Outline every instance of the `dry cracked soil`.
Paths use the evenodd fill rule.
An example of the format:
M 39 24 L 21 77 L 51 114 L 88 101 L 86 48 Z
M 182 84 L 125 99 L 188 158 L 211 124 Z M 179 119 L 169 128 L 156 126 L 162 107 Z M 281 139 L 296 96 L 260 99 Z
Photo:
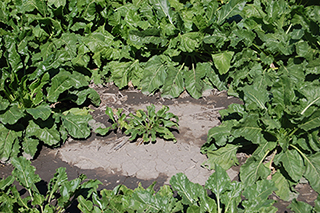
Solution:
M 230 97 L 224 92 L 219 92 L 212 90 L 205 91 L 202 98 L 198 100 L 191 98 L 187 93 L 183 93 L 179 98 L 171 100 L 161 98 L 160 93 L 152 96 L 144 96 L 139 90 L 131 89 L 120 91 L 112 84 L 103 87 L 93 86 L 99 94 L 102 101 L 99 107 L 91 106 L 93 119 L 90 123 L 93 129 L 102 126 L 111 126 L 110 120 L 105 112 L 107 106 L 113 108 L 123 108 L 125 113 L 134 112 L 139 109 L 144 109 L 153 103 L 158 111 L 164 105 L 169 106 L 171 112 L 179 117 L 179 129 L 173 129 L 177 142 L 163 140 L 158 138 L 155 143 L 140 144 L 127 142 L 119 150 L 114 149 L 120 141 L 128 140 L 126 134 L 110 132 L 105 138 L 94 133 L 86 140 L 77 140 L 70 138 L 62 147 L 54 149 L 43 147 L 39 155 L 32 161 L 32 165 L 36 167 L 36 171 L 43 180 L 38 184 L 45 191 L 45 186 L 53 176 L 57 168 L 66 166 L 69 179 L 74 179 L 82 173 L 86 175 L 88 179 L 98 179 L 103 183 L 99 188 L 112 189 L 119 184 L 123 184 L 130 188 L 136 188 L 139 182 L 145 187 L 156 181 L 156 190 L 164 184 L 169 184 L 170 177 L 179 172 L 184 173 L 193 182 L 204 185 L 206 180 L 213 172 L 200 165 L 206 160 L 206 156 L 200 153 L 200 147 L 206 142 L 208 129 L 220 124 L 218 110 L 226 108 L 232 103 L 241 103 L 238 99 Z M 317 195 L 306 182 L 297 185 L 295 189 L 300 193 L 298 199 L 312 205 Z M 246 160 L 246 155 L 238 153 L 240 165 L 231 167 L 227 172 L 231 180 L 239 180 L 238 176 L 240 167 Z M 278 212 L 292 212 L 285 207 L 290 203 L 278 199 L 276 195 L 270 196 L 277 201 L 275 205 L 279 210 Z M 11 174 L 12 166 L 8 165 L 1 165 L 1 179 Z

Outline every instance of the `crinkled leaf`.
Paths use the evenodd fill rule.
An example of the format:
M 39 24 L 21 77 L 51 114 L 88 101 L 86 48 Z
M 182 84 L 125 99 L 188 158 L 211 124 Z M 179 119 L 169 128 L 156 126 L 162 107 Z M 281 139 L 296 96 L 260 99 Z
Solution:
M 220 74 L 221 75 L 222 75 L 227 73 L 230 67 L 231 60 L 234 54 L 234 52 L 230 51 L 224 51 L 224 52 L 213 54 L 212 53 L 212 58 L 215 66 L 218 70 Z
M 63 8 L 66 4 L 66 0 L 48 0 L 48 4 L 51 5 L 55 5 L 56 8 L 59 8 L 61 5 Z
M 59 190 L 61 197 L 58 198 L 58 205 L 63 207 L 67 202 L 75 193 L 80 187 L 81 186 L 81 182 L 87 177 L 85 175 L 81 174 L 79 177 L 70 181 L 66 181 L 62 182 L 61 186 L 60 186 Z
M 92 213 L 93 211 L 93 204 L 90 200 L 86 200 L 81 194 L 78 198 L 78 202 L 79 202 L 77 206 L 81 212 L 86 213 Z
M 166 212 L 171 212 L 174 207 L 175 201 L 174 203 L 174 198 L 171 196 L 162 196 L 162 195 L 158 193 L 154 195 L 154 192 L 149 190 L 135 190 L 133 194 L 131 196 L 129 207 L 129 209 L 140 211 L 157 212 L 161 211 Z
M 229 169 L 231 166 L 240 164 L 239 163 L 238 160 L 236 156 L 237 151 L 240 146 L 239 145 L 227 144 L 227 145 L 218 149 L 219 150 L 211 151 L 210 150 L 206 152 L 208 159 L 201 165 L 209 168 L 210 169 L 214 169 L 215 171 L 215 166 L 216 164 L 220 166 L 225 170 Z
M 139 61 L 137 60 L 130 62 L 121 62 L 113 61 L 108 64 L 108 67 L 110 67 L 112 75 L 112 78 L 116 85 L 121 89 L 124 87 L 128 86 L 128 82 L 133 79 L 133 80 L 141 77 L 142 73 L 142 70 L 139 64 Z

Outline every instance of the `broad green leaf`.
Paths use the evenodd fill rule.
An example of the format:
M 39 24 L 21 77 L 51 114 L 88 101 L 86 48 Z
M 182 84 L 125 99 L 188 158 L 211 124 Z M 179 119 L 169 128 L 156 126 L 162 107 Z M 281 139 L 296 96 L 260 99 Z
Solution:
M 254 114 L 252 113 L 243 118 L 236 126 L 232 128 L 231 133 L 234 137 L 243 137 L 249 141 L 255 144 L 264 144 L 266 140 L 265 140 L 263 135 L 262 132 L 263 129 L 258 125 L 259 116 L 258 114 Z
M 231 60 L 234 54 L 234 52 L 230 51 L 224 51 L 224 52 L 213 54 L 212 53 L 212 58 L 215 66 L 218 70 L 220 74 L 221 75 L 225 74 L 229 71 Z
M 283 151 L 275 156 L 274 162 L 278 165 L 282 164 L 284 168 L 287 172 L 290 177 L 296 182 L 300 180 L 305 171 L 305 168 L 302 157 L 301 156 L 296 150 L 286 150 L 288 151 Z
M 244 188 L 244 185 L 240 182 L 239 182 L 234 181 L 230 183 L 229 190 L 223 194 L 221 198 L 221 202 L 225 205 L 225 211 L 223 212 L 238 212 L 238 206 L 242 199 L 241 200 L 241 195 Z
M 0 98 L 0 111 L 6 110 L 7 108 L 10 104 L 10 102 L 6 99 L 4 99 L 1 95 Z
M 72 82 L 71 78 L 70 80 L 71 74 L 71 73 L 63 71 L 60 71 L 59 74 L 58 74 L 52 78 L 51 83 L 51 87 L 48 88 L 47 91 L 48 92 L 47 97 L 48 101 L 53 102 L 57 102 L 60 94 L 69 89 L 73 87 Z
M 248 184 L 250 185 L 254 183 L 260 179 L 264 179 L 267 178 L 271 171 L 261 162 L 265 159 L 260 159 L 260 161 L 254 159 L 254 157 L 249 157 L 251 158 L 248 158 L 245 164 L 243 164 L 240 168 L 240 178 L 241 180 L 245 185 Z
M 178 45 L 178 49 L 179 49 L 184 52 L 188 52 L 190 53 L 195 51 L 199 46 L 199 41 L 197 41 L 201 38 L 201 34 L 200 33 L 191 32 L 181 35 L 179 35 L 179 39 L 180 45 Z
M 0 181 L 0 189 L 4 191 L 6 191 L 6 189 L 10 187 L 15 180 L 14 176 L 10 176 L 12 175 L 9 176 L 5 178 L 2 178 Z
M 269 95 L 267 91 L 264 87 L 262 88 L 260 88 L 255 85 L 248 85 L 244 87 L 243 86 L 244 99 L 245 105 L 250 109 L 254 109 L 257 107 L 262 109 L 266 109 L 266 107 L 265 105 L 268 100 L 269 102 Z
M 11 129 L 7 129 L 4 125 L 0 123 L 0 136 L 2 139 L 0 143 L 0 160 L 1 162 L 5 162 L 12 156 L 14 147 L 14 144 L 19 144 L 20 137 L 22 136 L 22 132 L 20 131 L 15 131 Z
M 182 66 L 180 68 L 171 66 L 169 67 L 168 68 L 168 74 L 166 78 L 165 82 L 163 86 L 161 96 L 165 98 L 176 98 L 183 92 L 184 88 L 184 83 L 183 76 L 187 69 L 186 67 Z
M 0 122 L 2 122 L 4 124 L 13 124 L 17 123 L 17 122 L 20 118 L 24 117 L 24 110 L 20 108 L 16 105 L 12 105 L 11 107 L 6 110 L 3 114 L 0 114 Z
M 224 169 L 220 166 L 217 163 L 215 166 L 215 171 L 208 179 L 205 184 L 205 187 L 211 190 L 215 195 L 217 199 L 217 202 L 220 202 L 221 196 L 229 189 L 231 185 L 230 183 L 230 179 L 228 175 Z M 220 206 L 219 203 L 218 206 Z
M 35 108 L 27 108 L 26 110 L 29 114 L 33 116 L 34 119 L 38 119 L 40 118 L 44 121 L 49 118 L 49 117 L 51 114 L 51 108 L 47 105 L 40 105 Z
M 59 6 L 65 7 L 66 3 L 66 0 L 48 0 L 48 4 L 51 5 L 53 5 L 57 8 L 61 7 Z
M 240 14 L 244 7 L 246 3 L 246 1 L 240 0 L 230 0 L 227 4 L 223 5 L 219 11 L 218 9 L 217 16 L 217 23 L 220 25 L 227 19 L 233 16 Z
M 210 71 L 211 65 L 208 63 L 197 63 L 196 68 L 194 68 L 194 63 L 191 70 L 185 72 L 185 85 L 186 89 L 188 92 L 192 97 L 197 99 L 201 97 L 202 95 L 203 90 L 204 86 L 204 82 L 202 80 L 205 76 L 208 71 L 209 69 Z
M 62 120 L 63 124 L 66 128 L 69 134 L 74 138 L 85 138 L 89 137 L 90 133 L 91 133 L 90 128 L 88 124 L 88 121 L 93 117 L 90 115 L 85 116 L 83 115 L 74 115 L 73 113 L 69 113 L 65 116 L 62 116 Z
M 187 176 L 181 173 L 177 173 L 176 175 L 172 176 L 171 180 L 170 178 L 170 183 L 172 187 L 173 190 L 177 191 L 177 193 L 181 196 L 183 204 L 187 205 L 191 205 L 189 206 L 196 204 L 199 200 L 198 194 L 199 195 L 204 190 L 202 186 L 198 184 L 192 183 L 187 177 Z
M 154 92 L 162 86 L 165 82 L 165 80 L 167 76 L 167 67 L 166 63 L 162 57 L 160 56 L 155 56 L 148 60 L 144 67 L 144 75 L 142 81 L 141 80 L 142 93 L 146 95 Z
M 207 154 L 208 160 L 207 160 L 201 165 L 209 168 L 210 169 L 214 169 L 215 171 L 215 166 L 216 164 L 220 166 L 225 170 L 229 169 L 231 166 L 240 164 L 239 163 L 238 160 L 236 156 L 237 151 L 240 146 L 239 145 L 227 144 L 226 146 L 218 148 L 220 149 L 213 151 L 208 150 L 206 154 Z
M 304 114 L 307 109 L 312 105 L 315 104 L 319 105 L 320 103 L 320 86 L 318 85 L 308 85 L 304 87 L 299 91 L 306 97 L 307 101 L 304 103 L 303 104 L 304 108 L 301 112 L 301 114 Z
M 312 115 L 303 120 L 302 122 L 305 122 L 301 124 L 300 123 L 299 128 L 300 128 L 306 131 L 310 131 L 310 130 L 318 128 L 320 125 L 320 111 L 315 111 Z
M 135 190 L 133 194 L 131 195 L 130 204 L 128 208 L 134 210 L 136 210 L 140 212 L 142 211 L 155 212 L 163 211 L 164 212 L 171 212 L 174 207 L 174 198 L 171 196 L 162 196 L 158 193 L 154 195 L 154 191 L 146 189 L 147 190 Z
M 248 200 L 243 201 L 242 204 L 247 212 L 262 212 L 264 208 L 267 208 L 271 206 L 275 202 L 274 200 L 270 200 L 268 199 L 269 195 L 271 195 L 273 191 L 277 190 L 278 189 L 274 186 L 274 182 L 270 180 L 262 180 L 260 181 L 259 181 L 255 184 L 245 188 L 243 192 L 243 196 L 245 196 Z
M 309 182 L 312 188 L 318 193 L 320 193 L 320 154 L 318 151 L 318 153 L 310 155 L 304 155 L 304 161 L 306 168 L 306 170 L 304 175 Z
M 26 129 L 26 136 L 29 137 L 34 136 L 38 138 L 39 140 L 43 141 L 46 145 L 53 146 L 58 145 L 61 139 L 61 137 L 59 131 L 58 132 L 56 124 L 51 125 L 50 121 L 48 121 L 45 123 L 43 124 L 46 126 L 39 126 L 39 124 L 34 122 L 35 121 L 31 120 L 30 119 L 29 124 Z
M 149 0 L 150 4 L 156 9 L 157 13 L 158 14 L 160 18 L 164 16 L 168 17 L 169 20 L 172 25 L 173 25 L 173 12 L 171 8 L 168 0 Z
M 287 180 L 281 173 L 279 169 L 275 174 L 272 175 L 272 180 L 275 184 L 275 188 L 276 187 L 279 189 L 275 191 L 278 197 L 279 195 L 280 199 L 287 201 L 291 201 L 291 200 L 296 198 L 298 197 L 298 193 L 295 193 L 290 190 L 290 185 L 289 180 Z
M 93 105 L 94 104 L 95 106 L 99 106 L 100 102 L 101 102 L 99 94 L 93 89 L 91 88 L 86 88 L 86 89 L 71 91 L 70 90 L 70 94 L 73 94 L 77 96 L 77 100 L 76 98 L 75 102 L 77 105 L 81 105 L 88 99 L 90 99 Z
M 208 196 L 207 192 L 205 191 L 204 191 L 199 195 L 200 199 L 200 212 L 207 212 L 216 213 L 217 211 L 217 205 L 215 200 Z
M 301 201 L 296 201 L 298 200 L 294 199 L 287 208 L 288 208 L 297 213 L 313 212 L 312 211 L 312 206 L 306 203 Z
M 315 205 L 314 209 L 315 209 L 316 212 L 320 212 L 320 195 L 318 195 L 316 200 L 314 201 Z
M 292 89 L 290 89 L 294 86 L 292 85 L 289 77 L 285 75 L 283 75 L 279 80 L 274 83 L 272 89 L 271 87 L 271 92 L 273 97 L 272 100 L 273 104 L 279 105 L 278 104 L 282 105 L 283 109 L 290 105 L 294 98 L 295 97 L 294 90 Z
M 53 199 L 54 199 L 55 195 L 55 194 L 63 182 L 67 181 L 68 179 L 66 171 L 66 168 L 62 167 L 61 167 L 57 169 L 55 175 L 54 173 L 54 177 L 50 180 L 48 188 L 47 198 L 49 202 Z
M 114 61 L 110 62 L 107 66 L 110 67 L 112 78 L 116 85 L 121 89 L 124 87 L 128 86 L 128 82 L 131 80 L 137 79 L 141 78 L 142 73 L 142 69 L 139 64 L 139 61 L 137 60 L 130 62 L 120 62 Z
M 81 183 L 86 177 L 85 175 L 81 174 L 79 177 L 70 181 L 66 181 L 62 182 L 61 186 L 59 187 L 59 191 L 61 196 L 57 199 L 58 203 L 58 205 L 64 207 L 65 203 L 66 205 L 68 200 L 69 201 L 71 197 L 75 195 L 76 191 L 80 189 Z M 79 195 L 78 193 L 77 197 Z M 82 194 L 83 196 L 85 195 L 83 194 Z M 66 209 L 66 206 L 65 207 Z
M 79 204 L 77 206 L 81 212 L 86 213 L 92 213 L 93 211 L 92 212 L 93 208 L 93 204 L 90 200 L 86 200 L 81 194 L 78 198 L 78 200 Z
M 11 162 L 14 167 L 14 171 L 13 169 L 12 174 L 14 176 L 21 186 L 25 187 L 28 191 L 29 190 L 39 193 L 37 187 L 36 189 L 35 183 L 36 183 L 42 180 L 41 179 L 36 173 L 35 175 L 35 167 L 31 166 L 31 162 L 25 159 L 25 158 L 21 156 L 19 157 L 15 157 L 11 159 Z
M 227 88 L 225 82 L 222 81 L 219 77 L 219 76 L 211 66 L 211 69 L 207 70 L 206 76 L 210 81 L 214 87 L 216 87 L 219 91 L 226 90 L 227 90 Z
M 24 152 L 24 154 L 31 155 L 27 157 L 25 156 L 27 159 L 33 159 L 33 158 L 38 150 L 39 141 L 38 139 L 34 139 L 29 137 L 25 137 L 22 143 L 22 148 Z

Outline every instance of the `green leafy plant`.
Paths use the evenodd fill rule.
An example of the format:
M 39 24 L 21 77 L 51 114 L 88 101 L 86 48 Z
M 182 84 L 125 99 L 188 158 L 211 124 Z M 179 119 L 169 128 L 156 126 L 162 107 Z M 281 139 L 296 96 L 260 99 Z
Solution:
M 42 212 L 40 213 L 49 212 L 64 212 L 79 196 L 89 198 L 93 192 L 96 192 L 98 186 L 102 182 L 95 180 L 90 180 L 86 182 L 82 182 L 86 179 L 86 175 L 81 175 L 76 179 L 69 181 L 64 167 L 58 168 L 56 173 L 49 183 L 46 195 L 40 193 L 36 185 L 41 179 L 35 172 L 35 168 L 31 166 L 29 161 L 22 157 L 11 157 L 11 162 L 14 167 L 13 174 L 5 179 L 0 180 L 0 210 L 3 212 Z M 29 195 L 22 197 L 13 183 L 16 180 L 25 189 Z
M 136 189 L 132 190 L 128 189 L 124 186 L 119 185 L 113 191 L 101 190 L 101 199 L 97 194 L 93 193 L 93 197 L 92 201 L 84 199 L 80 196 L 78 207 L 82 212 L 98 212 L 102 211 L 135 212 L 276 212 L 278 209 L 271 205 L 276 201 L 268 199 L 268 196 L 276 189 L 273 182 L 267 180 L 259 181 L 250 188 L 244 189 L 244 185 L 238 182 L 231 182 L 226 172 L 219 166 L 217 166 L 217 171 L 210 176 L 204 187 L 198 184 L 190 182 L 184 174 L 180 173 L 173 176 L 170 181 L 171 188 L 167 185 L 162 186 L 158 192 L 154 192 L 154 183 L 145 189 L 139 185 Z M 216 197 L 209 196 L 206 189 L 209 189 Z M 179 196 L 173 197 L 174 190 Z M 245 195 L 245 200 L 241 199 L 241 194 Z
M 242 166 L 240 170 L 240 178 L 246 184 L 253 183 L 260 179 L 264 179 L 271 175 L 279 190 L 275 193 L 285 200 L 291 200 L 296 196 L 291 187 L 297 183 L 303 176 L 307 179 L 314 190 L 320 192 L 319 183 L 320 172 L 319 155 L 319 136 L 320 116 L 318 108 L 319 106 L 319 94 L 315 95 L 320 88 L 318 84 L 305 82 L 303 86 L 299 84 L 295 86 L 288 76 L 283 75 L 273 83 L 274 84 L 270 91 L 260 89 L 254 84 L 243 88 L 244 98 L 244 105 L 235 104 L 230 105 L 228 109 L 220 111 L 223 121 L 221 125 L 210 130 L 208 136 L 208 142 L 202 147 L 202 151 L 211 150 L 206 152 L 209 158 L 205 164 L 214 169 L 214 164 L 218 162 L 225 170 L 237 163 L 236 155 L 237 149 L 247 150 L 250 148 L 253 153 Z M 218 159 L 223 157 L 223 161 Z
M 112 122 L 112 123 L 111 127 L 104 128 L 100 127 L 95 130 L 95 132 L 103 136 L 107 134 L 111 129 L 115 131 L 124 129 L 128 129 L 128 125 L 126 120 L 127 116 L 126 114 L 122 113 L 123 111 L 123 109 L 113 109 L 110 107 L 106 107 L 106 112 L 105 110 L 106 115 L 108 115 Z
M 122 113 L 123 109 L 119 109 L 115 110 L 109 107 L 108 106 L 105 112 L 109 117 L 113 123 L 112 123 L 111 127 L 104 128 L 98 127 L 95 132 L 101 135 L 105 135 L 111 130 L 119 130 L 117 129 L 125 130 L 124 133 L 132 136 L 128 139 L 132 141 L 135 140 L 140 136 L 142 136 L 142 142 L 154 142 L 157 136 L 164 139 L 176 141 L 175 137 L 169 128 L 175 127 L 178 128 L 178 124 L 179 118 L 171 112 L 168 112 L 169 108 L 168 106 L 162 106 L 162 109 L 156 112 L 154 107 L 156 106 L 152 105 L 147 107 L 147 113 L 140 109 L 135 112 L 135 114 L 131 113 L 127 116 L 126 114 Z
M 176 141 L 175 137 L 169 128 L 175 127 L 178 128 L 179 118 L 171 112 L 167 112 L 170 108 L 167 106 L 162 106 L 162 109 L 156 112 L 155 107 L 153 104 L 151 106 L 147 106 L 147 113 L 142 110 L 137 110 L 135 114 L 130 113 L 128 119 L 128 127 L 124 134 L 132 135 L 129 140 L 135 140 L 138 136 L 142 136 L 143 142 L 151 142 L 155 141 L 157 136 L 163 139 Z

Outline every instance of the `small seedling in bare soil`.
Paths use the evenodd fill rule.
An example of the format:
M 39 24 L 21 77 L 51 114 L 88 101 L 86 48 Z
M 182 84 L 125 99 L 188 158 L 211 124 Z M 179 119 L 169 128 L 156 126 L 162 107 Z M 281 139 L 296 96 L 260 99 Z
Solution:
M 142 140 L 139 144 L 146 142 L 154 142 L 157 136 L 164 139 L 168 140 L 172 140 L 176 143 L 176 140 L 173 134 L 169 129 L 174 127 L 178 128 L 178 124 L 179 118 L 172 113 L 168 112 L 169 108 L 168 106 L 163 106 L 160 110 L 156 112 L 154 104 L 150 106 L 147 106 L 147 110 L 146 112 L 140 109 L 135 112 L 135 114 L 131 113 L 127 116 L 126 114 L 122 113 L 123 109 L 119 109 L 115 110 L 107 106 L 106 113 L 112 121 L 113 123 L 111 127 L 103 128 L 98 128 L 95 132 L 101 135 L 105 135 L 111 130 L 121 130 L 125 129 L 125 134 L 131 136 L 128 140 L 133 141 L 142 136 Z

